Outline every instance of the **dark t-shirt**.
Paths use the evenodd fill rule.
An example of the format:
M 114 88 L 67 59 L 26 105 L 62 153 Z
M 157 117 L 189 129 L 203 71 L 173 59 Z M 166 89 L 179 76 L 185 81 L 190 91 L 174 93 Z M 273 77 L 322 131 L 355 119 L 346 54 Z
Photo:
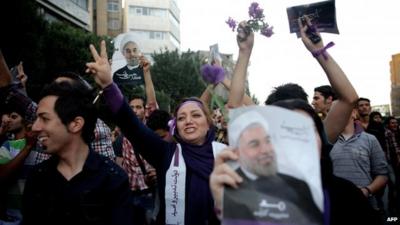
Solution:
M 142 67 L 138 67 L 131 69 L 128 68 L 128 66 L 125 66 L 115 72 L 114 71 L 113 80 L 118 86 L 123 85 L 128 85 L 137 86 L 144 85 L 144 80 L 143 69 Z
M 58 160 L 55 156 L 45 161 L 37 166 L 28 178 L 25 188 L 23 199 L 23 225 L 46 224 L 57 224 L 62 225 L 66 224 L 85 225 L 127 225 L 133 223 L 133 210 L 130 201 L 130 192 L 128 178 L 125 172 L 108 158 L 101 156 L 91 150 L 82 170 L 70 180 L 66 180 L 57 169 Z

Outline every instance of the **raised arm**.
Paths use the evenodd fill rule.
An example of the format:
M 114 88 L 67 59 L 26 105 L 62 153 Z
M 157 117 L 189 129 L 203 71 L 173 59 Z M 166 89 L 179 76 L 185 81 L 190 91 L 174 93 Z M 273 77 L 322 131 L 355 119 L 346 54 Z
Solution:
M 114 84 L 112 80 L 111 67 L 108 61 L 105 42 L 102 40 L 101 45 L 100 56 L 94 46 L 90 44 L 90 50 L 95 61 L 86 64 L 87 68 L 86 72 L 91 72 L 96 82 L 103 90 L 103 95 L 108 106 L 114 115 L 114 120 L 124 134 L 132 144 L 135 149 L 151 164 L 156 167 L 161 165 L 162 159 L 166 153 L 165 148 L 166 143 L 161 138 L 139 121 L 135 114 L 123 98 L 121 93 L 116 84 Z
M 142 66 L 144 74 L 145 90 L 147 103 L 146 101 L 146 107 L 150 110 L 149 114 L 156 109 L 157 109 L 157 103 L 154 85 L 151 76 L 150 67 L 150 63 L 142 54 L 139 59 L 140 65 Z
M 238 59 L 235 66 L 228 100 L 228 107 L 232 108 L 236 108 L 242 106 L 243 99 L 245 91 L 245 84 L 247 72 L 247 67 L 248 67 L 251 54 L 254 42 L 254 34 L 248 26 L 246 22 L 240 22 L 238 30 L 237 41 L 239 48 L 239 52 Z M 247 37 L 243 42 L 238 40 L 245 37 Z
M 12 77 L 5 60 L 3 55 L 0 49 L 0 88 L 3 87 L 5 87 L 11 84 L 12 80 Z
M 333 104 L 324 121 L 325 130 L 327 134 L 328 139 L 331 143 L 335 142 L 337 138 L 343 130 L 347 123 L 358 97 L 357 93 L 345 74 L 340 67 L 328 52 L 327 52 L 322 40 L 315 44 L 307 37 L 306 32 L 312 25 L 309 18 L 305 17 L 308 25 L 303 25 L 300 19 L 298 20 L 302 40 L 305 46 L 314 56 L 325 72 L 328 79 L 332 87 L 335 91 L 339 99 Z M 315 33 L 320 36 L 318 32 Z
M 25 74 L 23 66 L 23 62 L 20 62 L 17 67 L 17 73 L 18 71 L 17 79 L 21 82 L 22 88 L 25 94 L 27 95 L 26 87 L 27 79 L 28 81 L 28 76 Z
M 251 105 L 255 105 L 255 104 L 251 98 L 250 96 L 245 93 L 244 94 L 242 102 L 241 106 L 242 105 L 247 105 L 245 106 Z M 224 77 L 226 78 L 220 83 L 229 91 L 231 90 L 231 82 L 228 78 Z

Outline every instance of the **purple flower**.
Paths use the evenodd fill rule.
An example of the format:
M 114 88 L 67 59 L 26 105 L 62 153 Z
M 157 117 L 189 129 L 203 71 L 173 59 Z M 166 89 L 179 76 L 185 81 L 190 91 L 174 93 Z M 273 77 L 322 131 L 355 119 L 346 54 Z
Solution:
M 271 37 L 274 33 L 272 29 L 273 29 L 273 26 L 269 27 L 270 26 L 264 26 L 261 30 L 261 34 L 267 37 Z
M 201 67 L 201 74 L 205 82 L 213 84 L 218 84 L 218 83 L 223 81 L 224 80 L 225 72 L 223 68 L 219 66 L 215 65 L 206 64 Z
M 256 32 L 260 31 L 261 34 L 267 37 L 271 37 L 274 33 L 272 29 L 273 29 L 273 27 L 269 27 L 268 23 L 265 21 L 264 22 L 265 16 L 263 13 L 263 10 L 256 1 L 250 4 L 249 11 L 248 11 L 250 18 L 251 19 L 247 20 L 246 29 L 251 29 L 251 31 Z M 234 32 L 237 25 L 237 21 L 236 21 L 230 17 L 229 18 L 226 22 L 229 26 Z M 245 32 L 248 34 L 244 37 L 240 37 L 239 41 L 245 41 L 250 32 Z M 239 29 L 238 27 L 238 31 L 239 33 Z
M 233 31 L 235 31 L 235 29 L 237 25 L 237 21 L 236 21 L 230 17 L 229 17 L 227 21 L 226 22 L 232 30 Z
M 260 5 L 256 2 L 253 2 L 249 8 L 249 14 L 250 18 L 256 19 L 260 19 L 264 18 L 263 9 L 258 6 Z

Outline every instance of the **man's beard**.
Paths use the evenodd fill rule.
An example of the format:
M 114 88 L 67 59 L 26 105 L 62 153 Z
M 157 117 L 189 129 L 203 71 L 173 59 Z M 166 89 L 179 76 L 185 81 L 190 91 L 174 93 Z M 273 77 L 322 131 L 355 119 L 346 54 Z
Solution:
M 139 65 L 139 60 L 135 58 L 133 59 L 128 59 L 127 61 L 127 65 L 131 66 L 135 66 Z
M 267 164 L 262 164 L 258 162 L 258 160 L 254 162 L 253 160 L 245 159 L 246 158 L 241 158 L 240 160 L 243 167 L 250 172 L 253 173 L 258 176 L 272 176 L 277 174 L 277 164 L 275 159 L 274 159 L 270 162 Z

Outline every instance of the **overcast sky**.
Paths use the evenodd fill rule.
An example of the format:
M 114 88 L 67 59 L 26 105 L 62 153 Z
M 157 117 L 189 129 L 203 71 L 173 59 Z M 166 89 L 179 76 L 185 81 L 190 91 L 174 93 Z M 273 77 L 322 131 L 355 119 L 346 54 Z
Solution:
M 379 1 L 365 0 L 336 0 L 337 21 L 340 35 L 322 34 L 324 42 L 334 41 L 336 45 L 328 50 L 343 69 L 358 92 L 359 96 L 367 97 L 371 99 L 373 105 L 390 104 L 390 71 L 389 62 L 393 54 L 400 53 L 400 0 L 383 0 Z M 305 48 L 300 39 L 289 33 L 286 8 L 290 6 L 315 2 L 302 0 L 263 0 L 258 2 L 263 9 L 268 23 L 273 26 L 275 34 L 270 38 L 266 38 L 257 33 L 249 70 L 249 83 L 251 93 L 256 95 L 262 103 L 273 87 L 289 82 L 299 83 L 312 98 L 314 86 L 328 84 L 328 80 L 317 62 Z M 248 19 L 248 6 L 255 0 L 204 0 L 200 1 L 184 0 L 177 0 L 181 11 L 181 44 L 182 50 L 208 50 L 210 45 L 218 42 L 221 53 L 233 54 L 236 60 L 238 49 L 234 34 L 225 23 L 229 15 L 239 21 Z

